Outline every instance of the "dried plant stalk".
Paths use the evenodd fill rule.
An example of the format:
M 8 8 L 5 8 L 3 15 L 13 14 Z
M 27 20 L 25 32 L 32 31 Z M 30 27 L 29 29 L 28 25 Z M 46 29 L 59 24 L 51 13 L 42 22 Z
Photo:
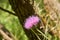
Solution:
M 12 36 L 8 30 L 1 24 L 0 25 L 0 35 L 2 35 L 3 39 L 6 40 L 13 40 Z
M 44 7 L 47 13 L 46 15 L 48 15 L 50 20 L 52 20 L 55 23 L 55 26 L 52 26 L 53 24 L 51 25 L 51 24 L 49 24 L 51 29 L 53 29 L 53 30 L 51 30 L 53 34 L 54 34 L 60 37 L 60 3 L 58 2 L 58 0 L 44 0 Z M 54 32 L 54 31 L 56 31 Z M 51 22 L 50 23 L 51 23 Z M 54 27 L 55 27 L 55 28 Z M 54 29 L 53 28 L 54 28 Z

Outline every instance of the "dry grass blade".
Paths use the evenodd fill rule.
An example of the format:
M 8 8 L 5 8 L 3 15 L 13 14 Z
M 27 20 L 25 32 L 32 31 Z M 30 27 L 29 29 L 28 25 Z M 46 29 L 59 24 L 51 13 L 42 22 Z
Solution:
M 49 22 L 51 23 L 52 21 L 56 24 L 55 25 L 56 26 L 51 26 L 54 25 L 54 24 L 50 25 L 52 24 L 49 24 L 50 26 L 49 28 L 57 27 L 55 29 L 56 33 L 54 34 L 54 32 L 52 32 L 53 34 L 58 36 L 60 37 L 60 2 L 59 4 L 58 0 L 44 0 L 44 7 L 47 13 L 46 16 L 47 14 L 50 18 L 50 20 L 53 20 Z M 53 29 L 52 31 L 54 31 Z
M 4 32 L 3 28 L 5 27 L 1 24 L 0 25 L 0 35 L 2 35 L 3 39 L 8 40 L 14 40 L 10 37 L 11 35 L 7 33 L 10 33 L 8 32 Z M 10 35 L 10 36 L 9 36 L 9 35 Z

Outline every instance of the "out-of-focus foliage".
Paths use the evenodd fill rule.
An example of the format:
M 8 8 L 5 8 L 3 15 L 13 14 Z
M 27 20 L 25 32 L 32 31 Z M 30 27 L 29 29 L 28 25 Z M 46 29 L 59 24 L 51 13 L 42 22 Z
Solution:
M 14 35 L 14 39 L 15 38 L 18 40 L 27 40 L 27 38 L 22 28 L 22 26 L 21 26 L 17 17 L 8 13 L 1 10 L 0 11 L 0 23 L 4 24 L 4 26 Z M 0 0 L 0 7 L 1 7 L 12 12 L 13 12 L 9 3 L 8 0 Z
M 52 29 L 53 27 L 55 27 L 55 25 L 58 25 L 53 22 L 50 18 L 50 16 L 47 15 L 47 14 L 50 14 L 48 12 L 46 12 L 46 10 L 44 8 L 46 6 L 44 5 L 43 1 L 45 1 L 45 2 L 48 1 L 48 0 L 36 0 L 37 3 L 39 3 L 40 2 L 39 7 L 40 7 L 40 11 L 42 9 L 42 11 L 39 13 L 43 17 L 43 19 L 45 21 L 45 23 L 47 23 L 46 26 L 43 27 L 46 27 L 46 29 L 45 29 L 45 35 L 48 36 L 48 38 L 49 40 L 60 40 L 56 35 L 58 35 L 58 33 L 55 34 L 55 36 L 51 35 L 48 32 L 50 29 L 48 27 L 50 27 Z M 51 25 L 54 25 L 54 26 L 51 27 L 51 26 L 48 26 L 49 22 L 51 22 Z M 57 27 L 59 27 L 59 26 L 56 26 L 56 29 L 58 30 Z M 47 5 L 46 7 L 47 7 L 48 5 L 47 5 L 48 3 L 46 4 Z M 46 8 L 47 10 L 48 8 Z M 53 32 L 55 32 L 55 30 Z M 46 40 L 45 38 L 44 40 Z M 56 1 L 56 0 L 53 0 Z M 49 7 L 51 9 L 50 7 Z M 52 15 L 54 14 L 54 13 Z M 47 19 L 45 20 L 45 19 Z M 46 21 L 46 20 L 48 20 Z M 46 31 L 48 31 L 46 32 Z M 49 0 L 50 1 L 50 0 Z M 51 2 L 50 2 L 51 3 Z M 51 4 L 52 5 L 52 4 Z M 57 4 L 58 5 L 58 4 Z M 56 6 L 56 5 L 55 6 Z M 49 11 L 49 10 L 48 11 Z M 53 18 L 53 17 L 52 17 Z M 58 17 L 57 18 L 58 18 Z

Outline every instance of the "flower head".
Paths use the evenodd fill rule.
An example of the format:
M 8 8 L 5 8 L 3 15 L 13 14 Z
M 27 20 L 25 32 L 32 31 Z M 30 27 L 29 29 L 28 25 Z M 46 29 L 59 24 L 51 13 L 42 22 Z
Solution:
M 38 16 L 32 15 L 33 16 L 29 16 L 25 21 L 24 27 L 27 29 L 30 29 L 34 26 L 32 25 L 36 25 L 39 21 L 40 20 Z

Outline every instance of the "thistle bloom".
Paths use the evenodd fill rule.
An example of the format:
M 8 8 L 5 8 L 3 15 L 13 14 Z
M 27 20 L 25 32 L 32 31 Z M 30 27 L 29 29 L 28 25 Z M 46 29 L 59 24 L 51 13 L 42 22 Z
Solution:
M 35 26 L 40 20 L 38 16 L 32 15 L 33 16 L 29 16 L 25 21 L 24 27 L 27 29 L 31 29 L 33 26 L 34 25 Z

